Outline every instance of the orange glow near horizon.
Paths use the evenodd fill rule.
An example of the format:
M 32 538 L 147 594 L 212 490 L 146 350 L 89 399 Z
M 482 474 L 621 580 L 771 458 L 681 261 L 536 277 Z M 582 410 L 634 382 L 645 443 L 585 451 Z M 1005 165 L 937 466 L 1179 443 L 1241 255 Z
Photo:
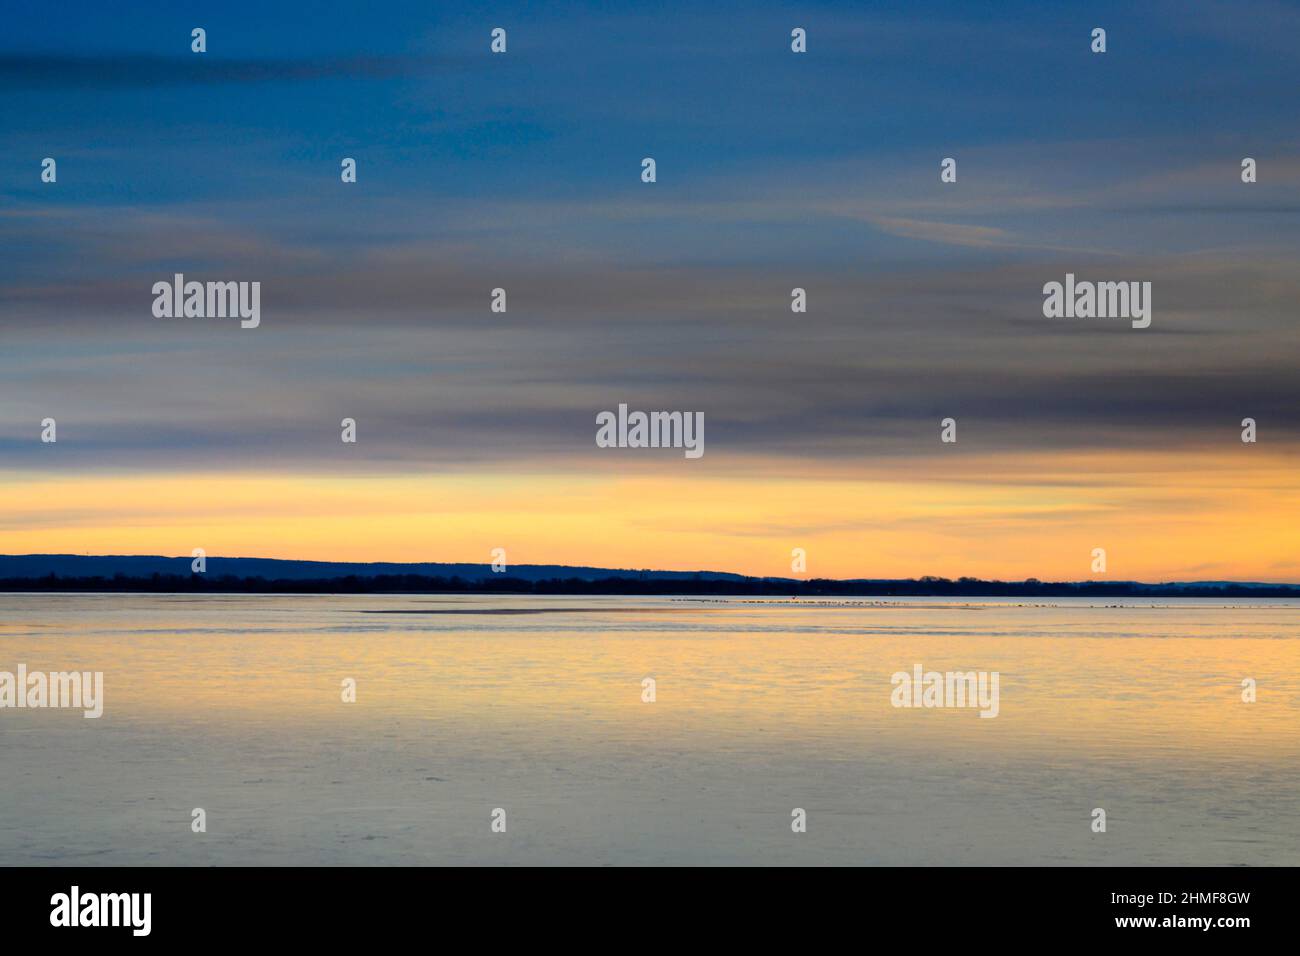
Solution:
M 510 563 L 717 571 L 800 577 L 914 577 L 926 574 L 1008 579 L 1239 580 L 1300 582 L 1300 496 L 1293 459 L 1253 453 L 1249 469 L 1236 457 L 1125 454 L 970 458 L 936 476 L 934 463 L 893 462 L 862 474 L 847 469 L 800 478 L 783 473 L 781 464 L 748 464 L 742 473 L 695 470 L 613 473 L 333 477 L 247 473 L 85 476 L 6 475 L 0 539 L 2 553 L 143 554 L 186 555 L 199 546 L 210 555 L 346 561 L 490 562 L 492 548 L 504 547 Z M 792 575 L 789 555 L 796 546 L 807 551 L 807 575 Z M 1107 574 L 1091 573 L 1091 551 L 1099 546 L 1107 551 Z

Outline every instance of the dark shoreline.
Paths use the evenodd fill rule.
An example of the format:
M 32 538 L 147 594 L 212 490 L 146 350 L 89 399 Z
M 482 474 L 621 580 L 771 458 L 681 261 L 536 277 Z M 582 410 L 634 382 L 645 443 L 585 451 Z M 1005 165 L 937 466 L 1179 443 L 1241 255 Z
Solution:
M 1119 598 L 1300 598 L 1300 585 L 1186 584 L 1147 584 L 1139 582 L 1011 582 L 933 578 L 868 581 L 756 579 L 724 580 L 705 578 L 693 580 L 630 577 L 525 579 L 505 575 L 477 579 L 412 575 L 343 576 L 320 579 L 271 579 L 256 577 L 154 574 L 149 576 L 78 577 L 48 576 L 0 579 L 0 592 L 376 594 L 466 593 L 473 594 L 721 596 L 918 597 Z

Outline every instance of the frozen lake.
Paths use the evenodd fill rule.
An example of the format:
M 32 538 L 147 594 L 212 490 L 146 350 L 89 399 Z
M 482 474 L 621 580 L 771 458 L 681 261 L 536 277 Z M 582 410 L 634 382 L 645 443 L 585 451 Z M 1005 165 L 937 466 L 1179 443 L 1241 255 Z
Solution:
M 138 595 L 4 594 L 0 596 L 0 671 L 103 671 L 103 716 L 93 720 L 72 709 L 0 709 L 0 864 L 959 864 L 1298 865 L 1300 850 L 1300 605 L 1293 601 L 1115 601 L 1117 608 L 1058 598 L 1047 606 L 975 599 L 800 600 L 585 597 Z M 1000 702 L 995 720 L 969 708 L 892 707 L 891 674 L 926 670 L 999 672 Z M 806 810 L 807 833 L 791 832 L 792 809 Z M 1092 832 L 1093 808 L 1106 810 L 1107 832 Z M 1242 680 L 1256 681 L 1258 701 L 1242 702 Z M 206 811 L 206 833 L 191 831 L 193 809 Z M 506 832 L 490 828 L 495 808 L 506 811 Z M 356 702 L 342 700 L 346 679 L 356 681 Z M 643 702 L 643 679 L 654 679 L 654 702 Z

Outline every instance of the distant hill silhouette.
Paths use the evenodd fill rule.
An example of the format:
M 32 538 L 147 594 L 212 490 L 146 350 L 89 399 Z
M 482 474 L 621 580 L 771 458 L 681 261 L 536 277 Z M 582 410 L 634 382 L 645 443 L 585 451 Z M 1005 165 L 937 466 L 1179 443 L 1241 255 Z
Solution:
M 293 581 L 324 581 L 352 576 L 363 577 L 410 575 L 476 580 L 502 577 L 485 564 L 419 562 L 415 563 L 379 562 L 370 563 L 330 562 L 282 559 L 208 556 L 206 560 L 206 575 L 211 578 L 228 576 Z M 192 557 L 38 554 L 34 555 L 0 555 L 0 579 L 44 577 L 53 574 L 62 577 L 148 577 L 156 574 L 190 577 Z M 743 575 L 719 572 L 646 571 L 549 565 L 510 565 L 508 571 L 509 577 L 531 581 L 558 578 L 592 580 L 614 576 L 636 577 L 648 574 L 660 579 L 745 580 Z
M 0 555 L 0 591 L 246 592 L 251 593 L 417 593 L 440 592 L 568 594 L 692 594 L 810 596 L 1167 597 L 1300 597 L 1300 585 L 1247 582 L 1179 582 L 1152 584 L 1124 581 L 1042 582 L 1034 579 L 1018 582 L 987 581 L 973 578 L 807 580 L 776 577 L 751 577 L 727 572 L 635 570 L 549 565 L 513 565 L 505 573 L 494 573 L 489 564 L 296 561 L 283 559 L 207 557 L 205 574 L 192 574 L 190 557 L 47 555 Z

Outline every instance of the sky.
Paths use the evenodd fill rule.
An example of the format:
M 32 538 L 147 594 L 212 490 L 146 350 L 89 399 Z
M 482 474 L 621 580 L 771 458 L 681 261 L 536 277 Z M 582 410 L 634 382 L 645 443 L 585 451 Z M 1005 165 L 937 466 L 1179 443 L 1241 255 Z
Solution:
M 1294 55 L 1300 7 L 1249 0 L 1223 3 L 535 4 L 312 4 L 22 5 L 6 10 L 0 68 L 0 551 L 232 555 L 334 560 L 485 561 L 504 547 L 511 562 L 790 574 L 792 548 L 807 552 L 807 576 L 1300 581 L 1300 61 Z M 1152 283 L 1152 324 L 1043 317 L 1043 284 L 1065 278 Z M 596 414 L 619 407 L 702 412 L 706 453 L 596 447 Z M 190 279 L 261 282 L 261 321 L 154 317 L 152 286 L 178 272 Z M 791 288 L 807 289 L 808 312 L 791 313 Z M 507 53 L 489 52 L 492 28 L 507 30 Z M 1258 182 L 1241 182 L 1241 158 L 1257 160 Z M 807 54 L 790 51 L 792 28 L 807 30 Z M 192 28 L 207 30 L 207 53 L 190 52 Z M 340 181 L 342 158 L 357 159 L 357 183 Z M 357 420 L 357 443 L 340 442 L 342 418 Z M 1107 52 L 1090 52 L 1092 28 L 1107 29 Z M 944 157 L 957 159 L 957 182 L 939 181 Z M 57 159 L 57 182 L 41 182 L 42 158 Z M 1244 417 L 1257 420 L 1258 442 L 1240 441 Z M 488 308 L 496 287 L 507 289 L 507 313 Z M 945 417 L 957 420 L 957 442 L 939 441 Z M 57 443 L 40 441 L 44 418 L 57 420 Z M 641 182 L 642 158 L 655 158 L 657 182 Z M 1106 572 L 1093 572 L 1093 548 L 1106 549 Z

